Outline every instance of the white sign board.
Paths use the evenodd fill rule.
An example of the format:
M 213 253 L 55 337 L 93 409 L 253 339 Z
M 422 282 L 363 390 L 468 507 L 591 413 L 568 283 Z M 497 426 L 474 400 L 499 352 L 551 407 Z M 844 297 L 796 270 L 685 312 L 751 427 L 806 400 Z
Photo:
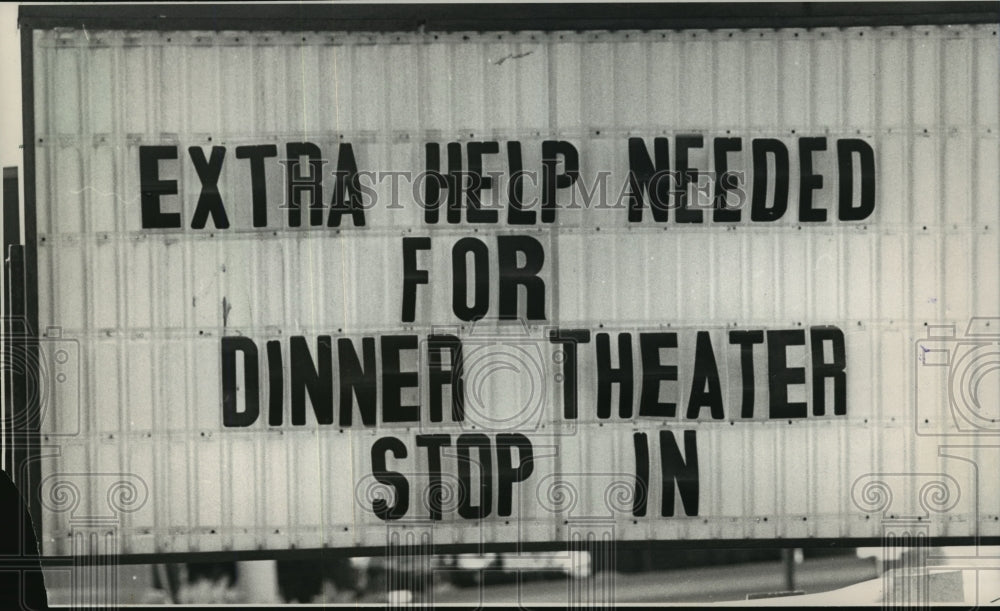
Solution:
M 384 546 L 394 528 L 426 534 L 436 544 L 559 544 L 596 533 L 618 540 L 873 539 L 903 527 L 934 537 L 996 537 L 1000 532 L 997 473 L 999 304 L 998 61 L 995 26 L 783 30 L 394 33 L 37 30 L 33 42 L 39 321 L 47 393 L 42 404 L 41 492 L 44 554 L 77 553 L 74 519 L 106 516 L 120 554 Z

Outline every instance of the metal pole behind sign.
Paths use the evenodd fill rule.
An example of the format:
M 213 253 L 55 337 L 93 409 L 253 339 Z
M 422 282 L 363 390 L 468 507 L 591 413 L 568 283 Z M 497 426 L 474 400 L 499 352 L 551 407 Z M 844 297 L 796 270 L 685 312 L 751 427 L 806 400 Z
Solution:
M 794 550 L 790 548 L 784 548 L 782 551 L 782 559 L 784 568 L 785 586 L 787 591 L 795 591 L 795 567 Z

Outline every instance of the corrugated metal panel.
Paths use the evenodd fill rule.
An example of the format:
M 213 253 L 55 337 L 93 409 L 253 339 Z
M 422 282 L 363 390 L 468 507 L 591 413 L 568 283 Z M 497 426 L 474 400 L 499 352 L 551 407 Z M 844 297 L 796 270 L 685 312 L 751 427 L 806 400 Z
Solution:
M 177 143 L 182 153 L 176 169 L 187 224 L 201 184 L 183 152 L 191 147 L 310 141 L 332 157 L 340 142 L 351 142 L 362 169 L 421 169 L 426 141 L 520 140 L 526 168 L 541 168 L 541 140 L 568 139 L 581 153 L 581 176 L 607 173 L 613 203 L 629 171 L 625 139 L 691 133 L 778 138 L 794 152 L 799 136 L 862 137 L 876 149 L 877 211 L 863 223 L 799 224 L 797 189 L 791 189 L 788 215 L 775 223 L 720 226 L 629 224 L 620 205 L 560 210 L 557 225 L 498 230 L 535 235 L 546 247 L 549 324 L 611 332 L 659 329 L 711 329 L 726 399 L 726 421 L 596 419 L 593 384 L 581 388 L 579 421 L 562 421 L 562 397 L 540 325 L 524 341 L 543 367 L 538 379 L 482 373 L 484 403 L 494 406 L 535 406 L 517 430 L 530 433 L 537 459 L 531 481 L 515 487 L 514 516 L 477 522 L 447 512 L 434 530 L 434 542 L 558 541 L 581 522 L 611 528 L 619 539 L 879 537 L 897 516 L 921 516 L 933 536 L 998 536 L 997 452 L 985 444 L 998 430 L 982 422 L 959 431 L 938 377 L 921 368 L 917 341 L 938 326 L 954 325 L 961 339 L 970 317 L 1000 315 L 998 46 L 992 26 L 652 32 L 389 34 L 42 31 L 35 34 L 40 326 L 73 357 L 63 364 L 52 348 L 42 366 L 64 375 L 44 403 L 44 553 L 69 553 L 73 518 L 114 515 L 122 553 L 385 545 L 386 524 L 370 512 L 372 442 L 388 430 L 413 452 L 395 468 L 413 474 L 412 491 L 426 491 L 427 458 L 413 443 L 418 432 L 457 432 L 456 427 L 380 425 L 379 431 L 317 427 L 225 429 L 221 425 L 219 337 L 285 338 L 294 334 L 358 338 L 400 328 L 400 235 L 433 235 L 435 246 L 425 263 L 447 288 L 451 244 L 479 227 L 426 224 L 411 192 L 393 197 L 384 183 L 365 228 L 289 228 L 272 208 L 267 230 L 252 230 L 249 165 L 228 159 L 219 182 L 234 230 L 144 232 L 139 215 L 138 146 Z M 738 419 L 740 361 L 724 339 L 728 328 L 793 329 L 835 324 L 848 335 L 848 416 L 788 421 Z M 702 487 L 698 518 L 632 518 L 633 431 L 697 429 Z M 415 334 L 453 323 L 450 290 L 421 291 Z M 283 199 L 282 168 L 271 163 L 267 177 L 269 202 Z M 817 156 L 817 167 L 834 193 L 835 155 Z M 964 450 L 937 450 L 945 433 L 966 433 Z M 715 162 L 702 150 L 692 152 L 692 166 L 712 169 Z M 581 372 L 595 370 L 593 351 L 581 351 Z M 677 363 L 691 363 L 693 346 L 681 346 Z M 730 159 L 749 168 L 747 144 Z M 679 387 L 690 385 L 690 370 L 681 367 Z M 980 389 L 995 396 L 995 375 Z M 455 458 L 445 457 L 444 472 L 454 474 Z M 480 230 L 489 244 L 497 230 Z

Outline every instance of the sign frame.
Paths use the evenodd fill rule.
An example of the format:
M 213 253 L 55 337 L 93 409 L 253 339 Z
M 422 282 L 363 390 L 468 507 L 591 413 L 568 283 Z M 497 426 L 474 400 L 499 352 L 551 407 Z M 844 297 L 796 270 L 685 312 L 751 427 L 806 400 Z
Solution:
M 16 323 L 4 325 L 5 350 L 21 346 L 27 370 L 11 378 L 5 411 L 14 427 L 6 430 L 3 442 L 13 461 L 6 467 L 25 497 L 38 537 L 41 541 L 40 458 L 49 449 L 39 433 L 39 398 L 28 392 L 28 380 L 38 378 L 38 342 L 45 338 L 39 327 L 36 209 L 36 150 L 33 50 L 33 31 L 55 28 L 154 30 L 259 30 L 376 32 L 393 31 L 441 31 L 580 30 L 761 28 L 969 24 L 1000 23 L 1000 9 L 992 2 L 882 2 L 860 4 L 822 3 L 553 4 L 521 4 L 515 16 L 502 5 L 395 4 L 391 5 L 130 5 L 126 6 L 28 5 L 20 7 L 24 176 L 23 228 L 25 242 L 6 252 L 9 294 L 4 295 L 8 316 L 23 314 L 24 335 L 15 338 Z M 385 553 L 384 547 L 366 547 L 133 554 L 118 556 L 117 561 L 132 563 L 195 560 L 313 557 L 317 555 L 377 555 Z M 655 546 L 676 549 L 756 547 L 846 547 L 883 545 L 882 539 L 811 538 L 807 539 L 732 539 L 655 541 Z M 481 544 L 433 544 L 433 553 L 567 550 L 575 544 L 568 540 L 526 543 L 492 541 Z M 929 537 L 928 545 L 1000 545 L 1000 536 Z M 42 563 L 53 564 L 67 560 L 58 556 L 42 556 Z M 397 551 L 417 554 L 426 548 L 401 546 Z M 650 544 L 646 541 L 619 541 L 624 547 Z M 5 219 L 12 204 L 5 196 Z M 24 274 L 14 273 L 23 259 Z

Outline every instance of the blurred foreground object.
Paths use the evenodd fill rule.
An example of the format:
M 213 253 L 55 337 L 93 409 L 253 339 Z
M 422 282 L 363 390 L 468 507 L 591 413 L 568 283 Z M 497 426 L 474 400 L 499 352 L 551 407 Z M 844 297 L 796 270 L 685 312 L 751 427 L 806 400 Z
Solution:
M 7 561 L 0 575 L 0 609 L 48 609 L 48 600 L 38 556 L 38 545 L 30 517 L 18 491 L 5 472 L 2 478 L 2 515 L 6 516 L 6 528 L 0 553 Z

